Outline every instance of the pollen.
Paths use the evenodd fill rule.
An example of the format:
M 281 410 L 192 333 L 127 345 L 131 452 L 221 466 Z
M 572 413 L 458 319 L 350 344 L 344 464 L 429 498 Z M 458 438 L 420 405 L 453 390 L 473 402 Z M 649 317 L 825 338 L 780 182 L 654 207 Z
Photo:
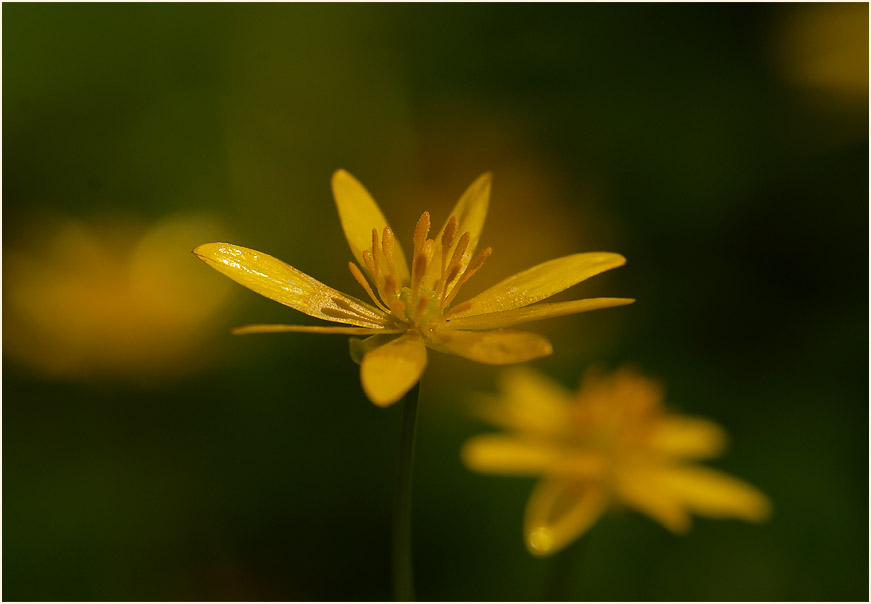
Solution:
M 458 238 L 459 222 L 456 216 L 451 216 L 440 234 L 433 239 L 429 238 L 431 223 L 430 213 L 426 211 L 418 219 L 413 235 L 413 250 L 410 277 L 401 276 L 396 270 L 394 251 L 397 244 L 392 230 L 388 226 L 380 233 L 373 228 L 371 247 L 362 252 L 363 268 L 352 262 L 348 264 L 352 275 L 379 309 L 390 314 L 398 327 L 418 328 L 441 318 L 464 284 L 478 271 L 493 251 L 488 247 L 470 260 L 471 233 L 463 232 Z

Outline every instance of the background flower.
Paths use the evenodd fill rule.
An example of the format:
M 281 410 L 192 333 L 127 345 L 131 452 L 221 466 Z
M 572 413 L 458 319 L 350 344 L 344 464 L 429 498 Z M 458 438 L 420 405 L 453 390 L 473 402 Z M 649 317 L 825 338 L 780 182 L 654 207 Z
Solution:
M 858 103 L 818 103 L 820 89 L 799 85 L 784 71 L 776 49 L 794 20 L 805 14 L 817 27 L 802 28 L 802 43 L 812 48 L 841 7 L 785 4 L 396 4 L 24 4 L 3 4 L 3 83 L 3 269 L 26 246 L 17 240 L 34 209 L 51 207 L 83 224 L 105 214 L 139 220 L 143 228 L 179 211 L 215 216 L 231 233 L 210 229 L 179 249 L 179 259 L 208 284 L 233 286 L 188 253 L 197 242 L 223 240 L 306 260 L 306 269 L 342 292 L 357 287 L 343 262 L 321 254 L 324 249 L 345 250 L 328 183 L 335 166 L 346 167 L 377 194 L 397 233 L 411 233 L 423 204 L 440 220 L 478 173 L 494 171 L 494 200 L 483 235 L 498 252 L 462 293 L 475 296 L 518 266 L 532 266 L 569 250 L 617 250 L 631 262 L 576 288 L 571 297 L 626 292 L 640 302 L 612 312 L 589 313 L 535 325 L 561 354 L 535 363 L 564 384 L 593 361 L 615 366 L 629 358 L 670 381 L 670 400 L 692 402 L 692 413 L 717 418 L 738 439 L 717 468 L 763 486 L 778 508 L 768 524 L 700 522 L 680 541 L 640 514 L 603 518 L 585 537 L 592 553 L 573 577 L 576 600 L 868 600 L 868 265 L 868 146 L 867 89 Z M 18 326 L 4 301 L 3 430 L 3 595 L 9 600 L 383 600 L 389 598 L 389 513 L 399 411 L 365 404 L 355 372 L 335 372 L 334 362 L 348 353 L 345 338 L 241 338 L 208 326 L 215 361 L 170 381 L 114 379 L 47 379 L 13 353 L 8 336 Z M 494 370 L 444 354 L 424 377 L 415 483 L 415 536 L 420 598 L 435 600 L 538 600 L 555 560 L 533 560 L 510 527 L 521 516 L 534 480 L 485 481 L 464 469 L 456 451 L 483 427 L 462 415 L 468 390 L 492 390 Z M 288 308 L 232 287 L 226 315 L 211 318 L 220 325 L 287 321 Z M 867 53 L 867 5 L 855 4 L 860 28 L 847 28 Z M 868 76 L 858 68 L 833 58 L 854 82 Z M 4 297 L 14 293 L 4 269 Z
M 718 456 L 724 447 L 725 434 L 719 426 L 709 420 L 670 412 L 665 408 L 662 386 L 627 367 L 604 376 L 598 370 L 588 371 L 577 392 L 571 393 L 542 373 L 521 366 L 504 371 L 500 395 L 478 408 L 483 419 L 506 430 L 505 434 L 480 435 L 468 441 L 463 448 L 463 459 L 469 468 L 482 473 L 540 477 L 527 505 L 523 530 L 527 547 L 535 555 L 551 555 L 583 536 L 610 506 L 627 506 L 649 516 L 673 532 L 683 534 L 690 529 L 690 513 L 719 518 L 737 518 L 758 522 L 768 518 L 771 506 L 767 498 L 755 488 L 729 475 L 697 465 L 697 461 Z

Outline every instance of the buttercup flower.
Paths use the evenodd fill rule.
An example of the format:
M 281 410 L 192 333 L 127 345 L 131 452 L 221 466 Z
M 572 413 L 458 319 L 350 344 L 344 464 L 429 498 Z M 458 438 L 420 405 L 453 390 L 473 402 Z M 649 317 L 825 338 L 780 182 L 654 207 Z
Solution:
M 541 556 L 556 552 L 584 534 L 611 504 L 621 504 L 646 514 L 676 534 L 685 533 L 690 527 L 690 512 L 709 517 L 729 517 L 758 522 L 767 518 L 771 506 L 766 496 L 747 483 L 717 471 L 692 463 L 697 460 L 714 457 L 722 452 L 726 438 L 724 431 L 712 421 L 672 413 L 663 406 L 663 391 L 658 384 L 627 368 L 609 375 L 589 374 L 575 394 L 538 372 L 528 368 L 514 368 L 503 374 L 502 396 L 481 401 L 480 414 L 486 420 L 507 430 L 508 434 L 481 435 L 468 440 L 461 453 L 468 468 L 485 473 L 520 476 L 542 476 L 527 504 L 524 526 L 525 540 L 530 553 Z
M 343 324 L 339 326 L 253 325 L 235 329 L 233 333 L 300 332 L 370 336 L 363 340 L 352 340 L 352 353 L 361 359 L 361 381 L 366 394 L 376 405 L 387 406 L 397 401 L 418 382 L 427 362 L 427 347 L 492 365 L 519 363 L 549 355 L 553 351 L 549 340 L 533 333 L 503 328 L 531 321 L 632 303 L 632 298 L 597 298 L 545 304 L 534 304 L 599 273 L 626 263 L 620 254 L 599 252 L 576 254 L 546 262 L 510 277 L 460 305 L 452 305 L 460 289 L 480 268 L 493 251 L 488 247 L 474 256 L 487 210 L 491 185 L 490 173 L 479 177 L 461 197 L 443 228 L 430 240 L 430 214 L 425 211 L 415 227 L 410 267 L 394 234 L 370 193 L 350 174 L 339 169 L 332 178 L 332 188 L 342 225 L 356 263 L 348 263 L 351 273 L 369 297 L 371 304 L 332 289 L 294 268 L 266 254 L 228 243 L 208 243 L 192 251 L 211 267 L 257 293 L 316 318 Z

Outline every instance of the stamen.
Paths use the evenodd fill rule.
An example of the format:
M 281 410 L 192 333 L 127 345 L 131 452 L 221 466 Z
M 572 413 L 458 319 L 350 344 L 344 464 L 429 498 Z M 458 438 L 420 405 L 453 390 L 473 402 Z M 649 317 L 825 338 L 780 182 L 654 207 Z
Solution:
M 369 250 L 363 250 L 362 255 L 366 266 L 374 278 L 375 272 L 375 267 L 373 253 Z M 377 280 L 376 283 L 377 286 Z
M 418 299 L 417 306 L 415 313 L 414 321 L 415 325 L 419 325 L 421 319 L 429 303 L 429 296 L 425 294 Z
M 391 310 L 394 315 L 401 320 L 408 321 L 408 318 L 405 312 L 405 305 L 402 301 L 396 298 L 390 303 Z
M 393 301 L 399 299 L 399 295 L 397 277 L 393 274 L 387 276 L 384 287 L 384 296 L 381 297 L 392 310 L 393 307 Z
M 396 273 L 394 261 L 394 252 L 395 238 L 391 228 L 387 226 L 383 229 L 382 244 L 382 249 L 385 259 L 388 273 L 392 274 Z
M 450 304 L 457 294 L 461 286 L 467 282 L 481 267 L 483 264 L 492 253 L 492 248 L 488 247 L 480 252 L 470 263 L 445 300 L 445 304 Z
M 414 255 L 415 257 L 423 250 L 430 227 L 430 215 L 428 211 L 424 211 L 417 223 L 413 238 L 413 243 Z
M 441 275 L 443 278 L 447 265 L 447 261 L 451 245 L 458 229 L 458 221 L 456 216 L 451 216 L 446 226 L 442 236 L 442 245 L 441 249 L 442 253 L 441 271 Z
M 349 268 L 356 281 L 360 284 L 376 305 L 383 311 L 389 314 L 389 309 L 378 299 L 362 272 L 356 264 L 352 262 L 349 262 Z
M 469 245 L 471 236 L 469 232 L 465 232 L 460 238 L 455 249 L 450 261 L 447 266 L 448 273 L 441 284 L 442 308 L 444 305 L 444 299 L 447 294 L 447 290 L 450 285 L 457 277 L 462 269 L 462 259 Z
M 375 282 L 378 283 L 382 281 L 382 277 L 378 257 L 379 243 L 378 232 L 376 228 L 373 228 L 372 233 L 372 252 L 374 268 L 374 274 Z
M 412 272 L 412 280 L 411 287 L 412 295 L 417 295 L 422 278 L 426 271 L 428 260 L 425 251 L 422 251 L 415 257 Z

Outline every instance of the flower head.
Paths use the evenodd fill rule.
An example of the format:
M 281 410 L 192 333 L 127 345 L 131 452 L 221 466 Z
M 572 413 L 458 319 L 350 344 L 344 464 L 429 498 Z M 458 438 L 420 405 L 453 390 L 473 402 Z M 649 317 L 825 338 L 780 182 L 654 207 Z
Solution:
M 503 375 L 503 396 L 485 401 L 479 410 L 484 419 L 509 431 L 503 435 L 482 435 L 468 440 L 461 453 L 468 468 L 485 473 L 521 476 L 542 476 L 527 504 L 524 529 L 526 545 L 533 555 L 549 555 L 561 549 L 585 533 L 611 504 L 621 504 L 644 513 L 676 533 L 684 533 L 690 528 L 690 512 L 709 517 L 732 517 L 750 521 L 762 521 L 770 514 L 770 502 L 759 490 L 729 475 L 692 463 L 697 460 L 714 457 L 721 453 L 727 437 L 721 428 L 709 420 L 671 413 L 664 406 L 661 386 L 630 369 L 622 369 L 610 375 L 589 374 L 577 392 L 571 393 L 540 373 L 528 368 L 514 368 Z
M 549 355 L 553 351 L 549 340 L 533 333 L 503 328 L 530 321 L 632 303 L 632 298 L 598 298 L 546 304 L 534 304 L 592 276 L 625 263 L 619 254 L 598 252 L 572 255 L 546 262 L 515 275 L 460 304 L 453 304 L 461 288 L 482 266 L 492 252 L 489 247 L 475 254 L 489 203 L 491 177 L 488 173 L 478 178 L 463 195 L 442 228 L 432 239 L 430 215 L 424 211 L 414 230 L 412 253 L 409 261 L 374 199 L 354 177 L 341 169 L 333 175 L 332 186 L 342 225 L 355 261 L 348 268 L 369 298 L 369 303 L 332 289 L 294 268 L 262 252 L 224 243 L 208 243 L 192 251 L 211 267 L 260 294 L 316 318 L 343 324 L 339 326 L 255 325 L 234 329 L 235 333 L 295 332 L 328 333 L 370 337 L 352 341 L 352 353 L 360 360 L 362 385 L 370 400 L 383 407 L 397 401 L 418 382 L 427 362 L 426 347 L 490 364 L 520 363 Z

